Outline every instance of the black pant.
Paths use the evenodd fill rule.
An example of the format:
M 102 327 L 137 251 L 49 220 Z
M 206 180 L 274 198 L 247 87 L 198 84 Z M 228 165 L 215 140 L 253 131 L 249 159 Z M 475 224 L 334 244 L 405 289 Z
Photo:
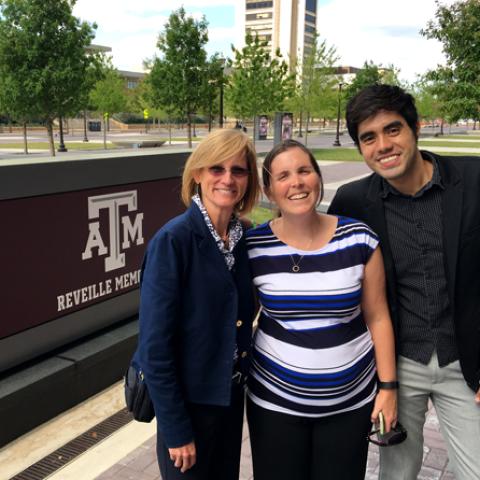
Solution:
M 235 384 L 232 387 L 232 401 L 229 407 L 195 404 L 191 403 L 187 405 L 193 427 L 196 452 L 196 464 L 190 469 L 183 473 L 174 464 L 171 460 L 160 430 L 157 428 L 157 456 L 161 474 L 163 480 L 238 480 L 242 437 L 244 405 L 244 393 L 243 386 Z
M 247 413 L 252 451 L 254 480 L 363 480 L 365 476 L 368 448 L 367 435 L 371 428 L 370 415 L 373 407 L 372 403 L 353 411 L 320 418 L 312 418 L 289 415 L 268 410 L 258 406 L 248 399 L 247 404 Z

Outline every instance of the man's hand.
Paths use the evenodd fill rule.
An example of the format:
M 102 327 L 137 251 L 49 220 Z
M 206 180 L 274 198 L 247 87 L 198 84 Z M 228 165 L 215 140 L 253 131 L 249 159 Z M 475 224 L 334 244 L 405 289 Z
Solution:
M 170 459 L 174 462 L 174 467 L 180 468 L 182 474 L 195 465 L 196 461 L 196 453 L 195 442 L 190 443 L 176 448 L 169 448 Z
M 477 391 L 477 393 L 475 395 L 475 402 L 478 404 L 480 404 L 480 387 Z

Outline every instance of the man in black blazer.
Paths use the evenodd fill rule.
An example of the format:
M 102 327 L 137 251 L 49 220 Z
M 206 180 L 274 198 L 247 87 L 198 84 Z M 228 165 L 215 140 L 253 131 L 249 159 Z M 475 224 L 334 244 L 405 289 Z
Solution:
M 449 458 L 457 480 L 480 479 L 480 158 L 440 156 L 417 148 L 419 124 L 413 97 L 397 86 L 375 85 L 366 88 L 351 99 L 347 107 L 347 128 L 364 159 L 374 173 L 369 177 L 341 186 L 331 204 L 329 212 L 348 216 L 364 221 L 379 235 L 384 258 L 390 311 L 395 331 L 399 388 L 399 419 L 408 431 L 408 439 L 400 445 L 380 450 L 380 479 L 415 480 L 421 467 L 423 455 L 423 427 L 429 399 L 435 405 L 442 432 L 447 442 Z

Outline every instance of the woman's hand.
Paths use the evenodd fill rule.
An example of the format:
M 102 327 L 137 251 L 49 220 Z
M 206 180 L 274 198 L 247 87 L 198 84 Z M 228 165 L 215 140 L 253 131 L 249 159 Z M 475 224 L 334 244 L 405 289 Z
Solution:
M 391 428 L 397 424 L 397 390 L 390 390 L 380 389 L 377 394 L 371 416 L 372 423 L 377 424 L 380 410 L 383 413 L 385 421 L 385 431 L 389 432 Z
M 176 448 L 169 448 L 170 459 L 174 462 L 174 466 L 180 469 L 183 474 L 185 472 L 196 464 L 196 453 L 195 442 L 190 443 Z

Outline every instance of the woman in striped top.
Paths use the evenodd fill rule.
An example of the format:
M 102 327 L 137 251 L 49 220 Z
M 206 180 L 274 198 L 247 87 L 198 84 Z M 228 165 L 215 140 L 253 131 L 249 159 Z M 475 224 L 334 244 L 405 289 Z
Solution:
M 253 363 L 249 379 L 247 411 L 250 431 L 255 480 L 309 479 L 356 480 L 364 479 L 368 447 L 366 436 L 382 410 L 388 431 L 396 422 L 396 379 L 393 333 L 386 303 L 383 264 L 377 237 L 365 224 L 352 219 L 317 213 L 316 206 L 324 194 L 319 167 L 310 151 L 297 141 L 287 140 L 275 147 L 266 157 L 263 166 L 263 182 L 266 195 L 279 207 L 280 217 L 247 232 L 247 242 L 253 277 L 261 307 L 261 314 L 254 342 Z

